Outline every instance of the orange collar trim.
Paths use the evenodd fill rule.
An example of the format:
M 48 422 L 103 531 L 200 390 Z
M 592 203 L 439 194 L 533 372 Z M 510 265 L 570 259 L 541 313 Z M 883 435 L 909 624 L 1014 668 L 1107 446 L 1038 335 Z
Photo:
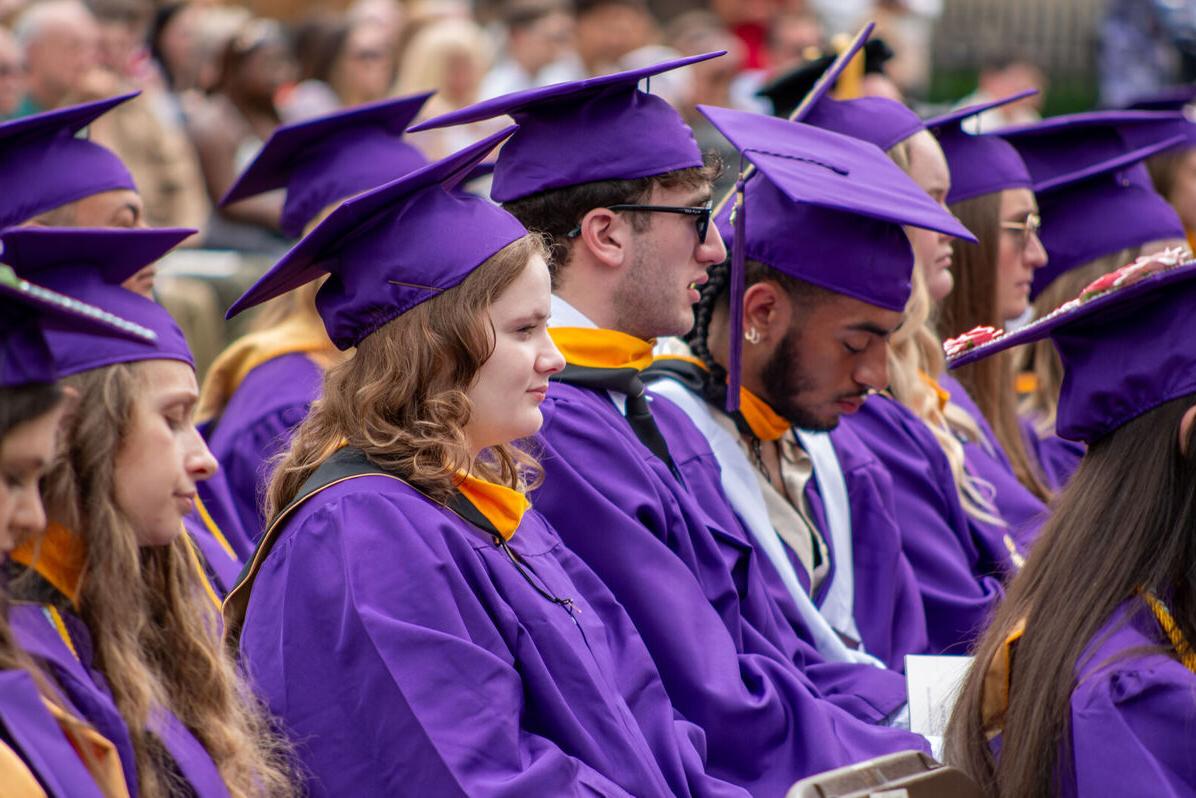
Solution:
M 654 343 L 615 330 L 569 327 L 550 327 L 549 332 L 555 344 L 570 365 L 593 368 L 619 369 L 630 368 L 639 371 L 652 364 Z
M 1016 623 L 994 656 L 986 671 L 982 688 L 982 704 L 981 711 L 983 728 L 991 738 L 1000 733 L 1009 704 L 1011 683 L 1013 650 L 1024 634 L 1027 621 L 1023 618 Z
M 505 540 L 509 540 L 513 537 L 520 525 L 524 515 L 532 505 L 524 494 L 516 490 L 465 474 L 456 489 L 495 527 Z
M 1038 381 L 1037 376 L 1032 372 L 1022 372 L 1016 375 L 1015 384 L 1015 390 L 1018 395 L 1022 396 L 1036 392 L 1038 387 Z
M 51 523 L 42 535 L 28 539 L 15 548 L 10 555 L 13 560 L 35 571 L 71 601 L 77 609 L 82 576 L 87 557 L 86 541 L 80 536 L 58 524 Z
M 937 380 L 926 372 L 919 370 L 918 374 L 921 380 L 934 391 L 937 397 L 939 405 L 939 411 L 944 412 L 950 400 L 950 393 L 939 384 Z
M 781 439 L 789 430 L 793 426 L 790 422 L 780 416 L 762 399 L 744 387 L 740 387 L 740 406 L 739 411 L 755 437 L 763 441 L 775 441 Z

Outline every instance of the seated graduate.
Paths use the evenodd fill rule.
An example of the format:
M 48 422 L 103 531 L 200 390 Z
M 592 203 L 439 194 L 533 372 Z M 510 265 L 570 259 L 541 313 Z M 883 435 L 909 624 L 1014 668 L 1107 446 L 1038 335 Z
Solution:
M 63 388 L 57 384 L 57 373 L 44 337 L 43 326 L 69 330 L 81 336 L 129 338 L 153 341 L 153 332 L 79 301 L 18 279 L 8 267 L 0 266 L 0 475 L 0 568 L 16 545 L 41 533 L 47 524 L 38 485 L 54 461 L 59 427 L 70 403 Z M 0 585 L 0 783 L 6 795 L 121 798 L 130 794 L 115 746 L 82 719 L 82 714 L 42 675 L 30 657 L 15 643 L 7 621 L 7 588 Z
M 1180 114 L 1112 111 L 1054 117 L 1035 124 L 1002 130 L 1000 135 L 1017 148 L 1032 177 L 1041 213 L 1048 221 L 1039 234 L 1050 261 L 1035 273 L 1030 295 L 1036 318 L 1045 316 L 1097 278 L 1137 259 L 1173 247 L 1186 246 L 1186 234 L 1179 216 L 1154 189 L 1142 160 L 1188 141 L 1187 136 L 1174 134 L 1194 126 Z M 1054 428 L 1062 370 L 1053 346 L 1044 340 L 1015 351 L 1019 381 L 1025 383 L 1019 407 L 1031 443 L 1051 489 L 1064 487 L 1083 455 L 1083 446 L 1056 436 Z
M 498 155 L 491 194 L 530 229 L 551 237 L 553 339 L 567 361 L 544 405 L 540 440 L 546 477 L 533 498 L 569 548 L 593 568 L 627 610 L 651 652 L 675 707 L 706 732 L 712 772 L 759 794 L 781 794 L 802 777 L 892 751 L 922 747 L 921 737 L 868 725 L 889 722 L 905 705 L 905 680 L 895 672 L 853 662 L 829 662 L 815 647 L 810 629 L 798 629 L 773 596 L 771 582 L 780 578 L 741 526 L 720 485 L 718 464 L 702 434 L 673 402 L 644 390 L 641 373 L 652 361 L 653 338 L 687 332 L 707 269 L 726 258 L 717 228 L 709 224 L 711 183 L 717 169 L 705 162 L 691 131 L 667 101 L 636 88 L 641 80 L 718 54 L 707 54 L 630 71 L 506 95 L 420 124 L 445 125 L 511 113 L 520 127 Z
M 703 734 L 674 711 L 649 654 L 627 615 L 597 577 L 569 551 L 524 494 L 541 476 L 534 457 L 514 442 L 537 433 L 550 377 L 565 365 L 547 333 L 550 285 L 542 241 L 490 201 L 451 190 L 513 127 L 437 163 L 348 201 L 335 210 L 234 304 L 231 314 L 328 274 L 315 299 L 331 340 L 357 354 L 328 372 L 324 390 L 273 475 L 269 495 L 270 523 L 244 580 L 225 602 L 227 630 L 253 682 L 293 739 L 312 795 L 743 795 L 739 789 L 705 774 Z
M 1069 484 L 1057 498 L 1051 518 L 981 641 L 947 732 L 948 761 L 968 771 L 992 796 L 1196 795 L 1196 757 L 1192 755 L 1191 735 L 1196 719 L 1196 596 L 1191 578 L 1196 557 L 1196 415 L 1196 264 L 1160 253 L 1103 276 L 1049 317 L 977 347 L 990 333 L 947 342 L 959 364 L 1049 336 L 1059 352 L 1064 373 L 1057 416 L 1058 435 L 1087 444 L 1087 451 Z
M 183 532 L 183 517 L 193 510 L 197 482 L 213 474 L 216 466 L 191 419 L 198 392 L 189 349 L 178 327 L 162 307 L 121 287 L 127 277 L 192 233 L 188 230 L 148 230 L 13 228 L 1 234 L 2 257 L 17 273 L 151 329 L 158 336 L 153 343 L 82 336 L 72 331 L 47 330 L 46 339 L 58 375 L 78 396 L 79 405 L 64 428 L 57 458 L 41 486 L 49 524 L 44 535 L 13 550 L 11 623 L 18 641 L 90 724 L 117 746 L 127 781 L 141 796 L 160 796 L 184 788 L 199 796 L 289 794 L 289 775 L 275 760 L 277 747 L 264 716 L 221 644 L 219 608 L 191 538 Z
M 962 109 L 926 121 L 926 127 L 936 136 L 950 166 L 951 186 L 946 198 L 950 209 L 975 235 L 980 243 L 954 242 L 953 265 L 954 289 L 937 304 L 937 326 L 941 336 L 949 337 L 977 326 L 1001 327 L 1026 311 L 1034 273 L 1048 262 L 1038 232 L 1040 220 L 1030 174 L 1014 147 L 994 134 L 968 133 L 962 127 L 974 116 L 1026 96 L 1029 92 Z M 969 474 L 988 485 L 991 502 L 1008 528 L 1009 559 L 1014 567 L 1023 559 L 1046 516 L 1046 502 L 1051 494 L 1017 413 L 1013 366 L 1009 355 L 972 365 L 952 375 L 934 375 L 949 399 L 969 413 L 983 432 L 981 441 L 969 440 L 964 445 Z
M 115 152 L 79 136 L 90 123 L 136 95 L 128 94 L 104 100 L 72 106 L 0 123 L 0 184 L 7 188 L 0 195 L 0 228 L 22 225 L 81 228 L 144 228 L 141 200 L 128 169 Z M 219 474 L 201 485 L 195 509 L 184 519 L 188 532 L 201 550 L 215 590 L 222 596 L 242 568 L 241 558 L 253 551 L 234 516 L 222 512 L 226 487 Z M 125 288 L 147 298 L 154 299 L 156 259 L 151 259 L 123 282 Z
M 235 342 L 220 355 L 205 375 L 197 418 L 229 488 L 232 510 L 251 543 L 256 543 L 264 530 L 263 504 L 272 458 L 287 450 L 290 437 L 318 395 L 325 370 L 346 357 L 327 337 L 313 301 L 320 282 L 314 281 L 272 301 L 253 322 L 252 331 Z M 286 236 L 297 239 L 341 200 L 407 174 L 428 161 L 401 137 L 431 94 L 425 93 L 376 103 L 277 128 L 221 202 L 227 204 L 279 188 L 286 189 L 280 224 Z
M 953 235 L 968 233 L 877 148 L 846 136 L 785 120 L 702 106 L 698 108 L 737 147 L 755 171 L 743 173 L 735 202 L 728 202 L 716 219 L 724 240 L 732 241 L 732 261 L 716 270 L 704 288 L 695 331 L 689 337 L 697 362 L 674 365 L 683 377 L 657 383 L 653 389 L 679 403 L 706 435 L 721 465 L 725 488 L 737 512 L 780 572 L 793 574 L 841 638 L 876 655 L 892 668 L 903 669 L 905 655 L 926 652 L 925 614 L 915 577 L 901 550 L 901 536 L 886 472 L 855 434 L 839 426 L 839 419 L 858 410 L 865 394 L 887 386 L 887 340 L 902 323 L 915 258 L 901 224 L 933 227 Z M 791 590 L 790 603 L 803 600 Z

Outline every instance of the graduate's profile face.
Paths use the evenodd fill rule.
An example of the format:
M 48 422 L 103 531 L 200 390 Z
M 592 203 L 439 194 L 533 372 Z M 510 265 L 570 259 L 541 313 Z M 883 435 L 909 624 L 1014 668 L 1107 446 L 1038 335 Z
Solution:
M 887 342 L 903 321 L 901 313 L 880 308 L 845 296 L 836 295 L 789 310 L 791 322 L 764 363 L 760 379 L 767 401 L 780 415 L 803 429 L 832 430 L 843 415 L 854 413 L 860 408 L 870 390 L 881 390 L 887 386 Z
M 39 488 L 40 480 L 48 471 L 54 458 L 56 442 L 66 402 L 60 402 L 49 411 L 16 425 L 0 441 L 0 564 L 5 561 L 9 552 L 24 538 L 42 531 L 47 523 Z
M 133 524 L 139 546 L 160 546 L 169 544 L 181 532 L 183 518 L 195 508 L 197 483 L 215 475 L 217 464 L 195 426 L 193 415 L 198 398 L 198 387 L 193 369 L 183 362 L 171 360 L 151 360 L 134 364 L 137 383 L 128 426 L 115 459 L 116 503 Z
M 615 287 L 612 304 L 617 314 L 616 326 L 618 330 L 643 339 L 682 335 L 693 327 L 693 307 L 701 298 L 697 287 L 708 281 L 708 269 L 726 259 L 726 249 L 715 224 L 708 224 L 705 241 L 700 241 L 693 217 L 675 213 L 646 213 L 646 226 L 632 234 L 630 251 L 621 276 Z M 672 207 L 701 207 L 711 201 L 711 186 L 705 185 L 695 189 L 681 187 L 666 189 L 657 186 L 641 204 Z
M 1187 150 L 1185 154 L 1177 161 L 1172 178 L 1172 187 L 1166 199 L 1175 209 L 1186 229 L 1191 230 L 1196 230 L 1196 147 Z
M 951 292 L 955 281 L 951 272 L 953 252 L 952 237 L 939 232 L 907 226 L 905 229 L 914 251 L 916 268 L 921 270 L 932 300 L 937 304 Z M 909 139 L 909 176 L 940 206 L 947 210 L 946 198 L 951 186 L 948 165 L 941 148 L 930 131 L 922 130 Z
M 529 261 L 522 272 L 489 307 L 489 318 L 494 338 L 493 352 L 480 369 L 466 393 L 471 405 L 470 417 L 464 430 L 471 451 L 475 454 L 483 449 L 534 435 L 543 423 L 540 406 L 547 394 L 550 376 L 564 368 L 564 360 L 548 334 L 547 325 L 550 310 L 551 286 L 548 268 L 543 258 L 536 254 Z
M 1036 232 L 1014 227 L 1025 225 L 1030 215 L 1037 215 L 1038 209 L 1033 193 L 1027 188 L 1002 190 L 1000 199 L 999 222 L 997 257 L 995 286 L 997 313 L 1000 321 L 1006 322 L 1016 319 L 1026 311 L 1035 271 L 1047 264 L 1047 253 Z

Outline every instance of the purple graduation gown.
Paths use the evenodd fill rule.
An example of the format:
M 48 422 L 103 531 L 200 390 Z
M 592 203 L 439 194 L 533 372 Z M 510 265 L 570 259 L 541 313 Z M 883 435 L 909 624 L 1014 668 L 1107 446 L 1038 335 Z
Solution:
M 242 562 L 226 548 L 200 516 L 198 511 L 194 511 L 183 518 L 184 527 L 200 554 L 206 577 L 217 596 L 222 599 L 234 586 L 243 566 Z M 226 543 L 231 544 L 231 538 L 224 534 L 223 529 L 219 529 Z
M 119 754 L 131 796 L 137 796 L 136 764 L 129 732 L 115 704 L 103 675 L 92 666 L 94 650 L 89 632 L 81 620 L 70 611 L 59 610 L 73 647 L 69 647 L 56 629 L 45 607 L 39 604 L 16 603 L 10 609 L 10 622 L 15 639 L 39 664 L 56 685 L 68 703 L 67 709 L 86 721 L 113 744 Z M 200 743 L 172 713 L 161 709 L 151 714 L 148 728 L 161 742 L 172 760 L 178 778 L 189 787 L 196 798 L 228 798 L 229 794 L 215 764 Z
M 210 449 L 218 461 L 231 496 L 232 512 L 249 541 L 249 550 L 237 553 L 247 561 L 252 554 L 252 548 L 264 531 L 262 502 L 269 479 L 270 459 L 289 446 L 291 436 L 322 388 L 323 370 L 304 353 L 289 353 L 268 360 L 251 370 L 237 388 L 218 418 L 204 425 L 204 433 Z
M 1057 492 L 1065 487 L 1078 466 L 1086 451 L 1086 446 L 1082 443 L 1063 439 L 1052 433 L 1043 435 L 1038 432 L 1034 418 L 1023 416 L 1020 420 L 1027 440 L 1032 451 L 1043 471 L 1048 487 Z
M 1121 607 L 1096 637 L 1077 665 L 1077 683 L 1070 701 L 1071 742 L 1075 766 L 1062 768 L 1065 797 L 1149 795 L 1158 798 L 1176 798 L 1196 795 L 1196 752 L 1191 734 L 1196 727 L 1196 675 L 1173 657 L 1156 650 L 1160 646 L 1171 652 L 1171 645 L 1145 601 L 1136 597 Z
M 1011 535 L 1023 557 L 1027 554 L 1048 514 L 1048 507 L 1016 479 L 1008 459 L 986 419 L 962 385 L 950 375 L 944 374 L 937 379 L 950 396 L 950 401 L 962 408 L 975 420 L 988 442 L 988 446 L 978 442 L 964 442 L 965 466 L 971 475 L 988 483 L 994 489 L 993 504 L 1008 526 L 1007 530 L 990 525 L 989 534 L 986 538 L 989 554 L 1000 561 L 1009 563 L 1010 555 L 1004 541 L 1005 531 Z
M 931 653 L 965 654 L 1003 595 L 1002 579 L 1003 565 L 990 559 L 986 546 L 977 544 L 977 537 L 990 533 L 966 513 L 960 501 L 948 459 L 930 429 L 916 415 L 892 398 L 882 394 L 870 397 L 856 414 L 845 417 L 840 424 L 856 433 L 884 465 L 891 478 L 896 511 L 901 527 L 902 549 L 915 574 L 924 609 Z
M 294 740 L 313 795 L 628 796 L 743 795 L 742 791 L 705 774 L 703 734 L 674 711 L 649 655 L 626 614 L 594 574 L 564 547 L 540 514 L 529 510 L 509 543 L 529 572 L 526 578 L 488 534 L 398 479 L 367 475 L 338 483 L 311 497 L 288 518 L 261 565 L 250 592 L 239 647 L 251 679 Z M 554 603 L 527 581 L 555 597 L 572 599 L 571 609 Z
M 768 594 L 753 547 L 733 517 L 715 477 L 711 487 L 692 486 L 694 493 L 710 490 L 721 499 L 727 526 L 720 524 L 699 506 L 694 496 L 673 477 L 666 465 L 635 437 L 627 421 L 605 393 L 554 382 L 543 406 L 544 423 L 539 437 L 546 480 L 534 495 L 536 504 L 560 532 L 567 546 L 591 566 L 628 612 L 652 654 L 675 706 L 707 733 L 710 772 L 747 788 L 754 795 L 782 795 L 800 778 L 882 754 L 926 747 L 922 738 L 899 730 L 869 725 L 824 699 L 793 659 L 795 635 Z M 679 408 L 661 397 L 653 398 L 653 414 L 681 473 L 692 473 L 693 458 L 707 458 L 710 467 L 717 468 L 706 442 Z
M 64 733 L 58 722 L 45 706 L 31 675 L 23 670 L 0 670 L 0 741 L 12 748 L 35 776 L 51 798 L 102 798 L 103 794 Z

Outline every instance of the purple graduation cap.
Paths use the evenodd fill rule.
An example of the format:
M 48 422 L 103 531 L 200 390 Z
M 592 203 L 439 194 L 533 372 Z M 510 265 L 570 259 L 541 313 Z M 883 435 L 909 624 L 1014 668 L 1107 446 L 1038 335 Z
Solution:
M 128 170 L 116 154 L 102 146 L 76 136 L 89 124 L 112 108 L 136 96 L 135 92 L 99 101 L 59 109 L 0 123 L 0 228 L 21 224 L 38 215 L 94 194 L 114 190 L 136 190 L 136 186 Z
M 513 126 L 459 152 L 380 187 L 346 201 L 322 221 L 228 309 L 229 317 L 327 274 L 331 275 L 317 293 L 316 304 L 331 340 L 341 349 L 350 348 L 399 315 L 461 282 L 479 265 L 503 248 L 528 233 L 514 217 L 487 200 L 452 190 L 490 151 L 513 133 Z
M 947 198 L 950 204 L 1010 188 L 1032 188 L 1033 182 L 1027 169 L 1014 147 L 998 136 L 990 133 L 969 134 L 961 127 L 964 121 L 983 112 L 1032 96 L 1037 91 L 1032 89 L 1002 99 L 974 105 L 926 120 L 925 127 L 936 135 L 947 159 L 951 175 L 952 186 Z
M 639 82 L 658 74 L 725 54 L 723 50 L 670 61 L 630 71 L 511 93 L 424 121 L 410 128 L 411 132 L 472 122 L 510 114 L 520 127 L 501 150 L 494 171 L 491 195 L 496 202 L 509 202 L 544 191 L 602 180 L 650 177 L 676 170 L 703 166 L 702 155 L 691 131 L 678 113 L 666 100 L 639 90 Z
M 1184 263 L 1179 249 L 1144 258 L 1098 279 L 1077 297 L 1040 320 L 1007 335 L 983 327 L 944 343 L 949 367 L 955 368 L 1006 349 L 1050 337 L 1064 367 L 1056 424 L 1058 436 L 1071 440 L 1093 443 L 1138 416 L 1170 400 L 1196 392 L 1196 317 L 1196 262 Z
M 791 115 L 790 119 L 867 141 L 886 151 L 924 128 L 921 118 L 905 105 L 887 98 L 867 97 L 845 100 L 837 100 L 830 96 L 837 82 L 852 60 L 864 47 L 874 27 L 874 23 L 869 23 L 856 36 L 850 45 L 836 57 Z
M 10 388 L 33 384 L 54 382 L 59 375 L 46 339 L 46 329 L 67 330 L 94 337 L 139 340 L 152 343 L 156 337 L 151 330 L 93 306 L 19 278 L 10 267 L 0 265 L 0 388 Z
M 890 310 L 903 311 L 910 294 L 914 255 L 902 225 L 922 227 L 973 241 L 975 237 L 956 219 L 934 201 L 876 146 L 843 135 L 784 119 L 701 105 L 699 109 L 755 169 L 740 178 L 734 205 L 726 203 L 715 220 L 732 254 L 731 329 L 742 327 L 743 264 L 749 258 L 817 286 Z M 728 410 L 738 404 L 740 335 L 733 335 L 730 356 Z
M 46 326 L 45 335 L 59 377 L 111 365 L 153 359 L 174 359 L 193 365 L 193 358 L 182 333 L 168 312 L 161 306 L 122 287 L 121 283 L 145 266 L 151 264 L 196 231 L 190 229 L 11 228 L 0 233 L 3 250 L 0 261 L 11 266 L 18 275 L 131 322 L 154 333 L 155 339 L 101 338 L 68 327 Z
M 225 205 L 272 190 L 286 188 L 286 195 L 280 222 L 283 233 L 295 238 L 300 237 L 309 223 L 331 204 L 405 175 L 427 164 L 426 157 L 402 139 L 403 133 L 433 92 L 425 93 L 378 102 L 277 128 L 263 147 L 220 202 Z
M 1034 298 L 1061 274 L 1110 253 L 1154 241 L 1186 238 L 1183 225 L 1175 211 L 1154 189 L 1142 160 L 1182 144 L 1186 138 L 1176 134 L 1176 123 L 1191 126 L 1179 113 L 1104 111 L 1056 117 L 1032 124 L 1003 130 L 999 133 L 1016 147 L 1030 173 L 1044 223 L 1039 235 L 1049 256 L 1048 264 L 1035 272 L 1030 298 Z

